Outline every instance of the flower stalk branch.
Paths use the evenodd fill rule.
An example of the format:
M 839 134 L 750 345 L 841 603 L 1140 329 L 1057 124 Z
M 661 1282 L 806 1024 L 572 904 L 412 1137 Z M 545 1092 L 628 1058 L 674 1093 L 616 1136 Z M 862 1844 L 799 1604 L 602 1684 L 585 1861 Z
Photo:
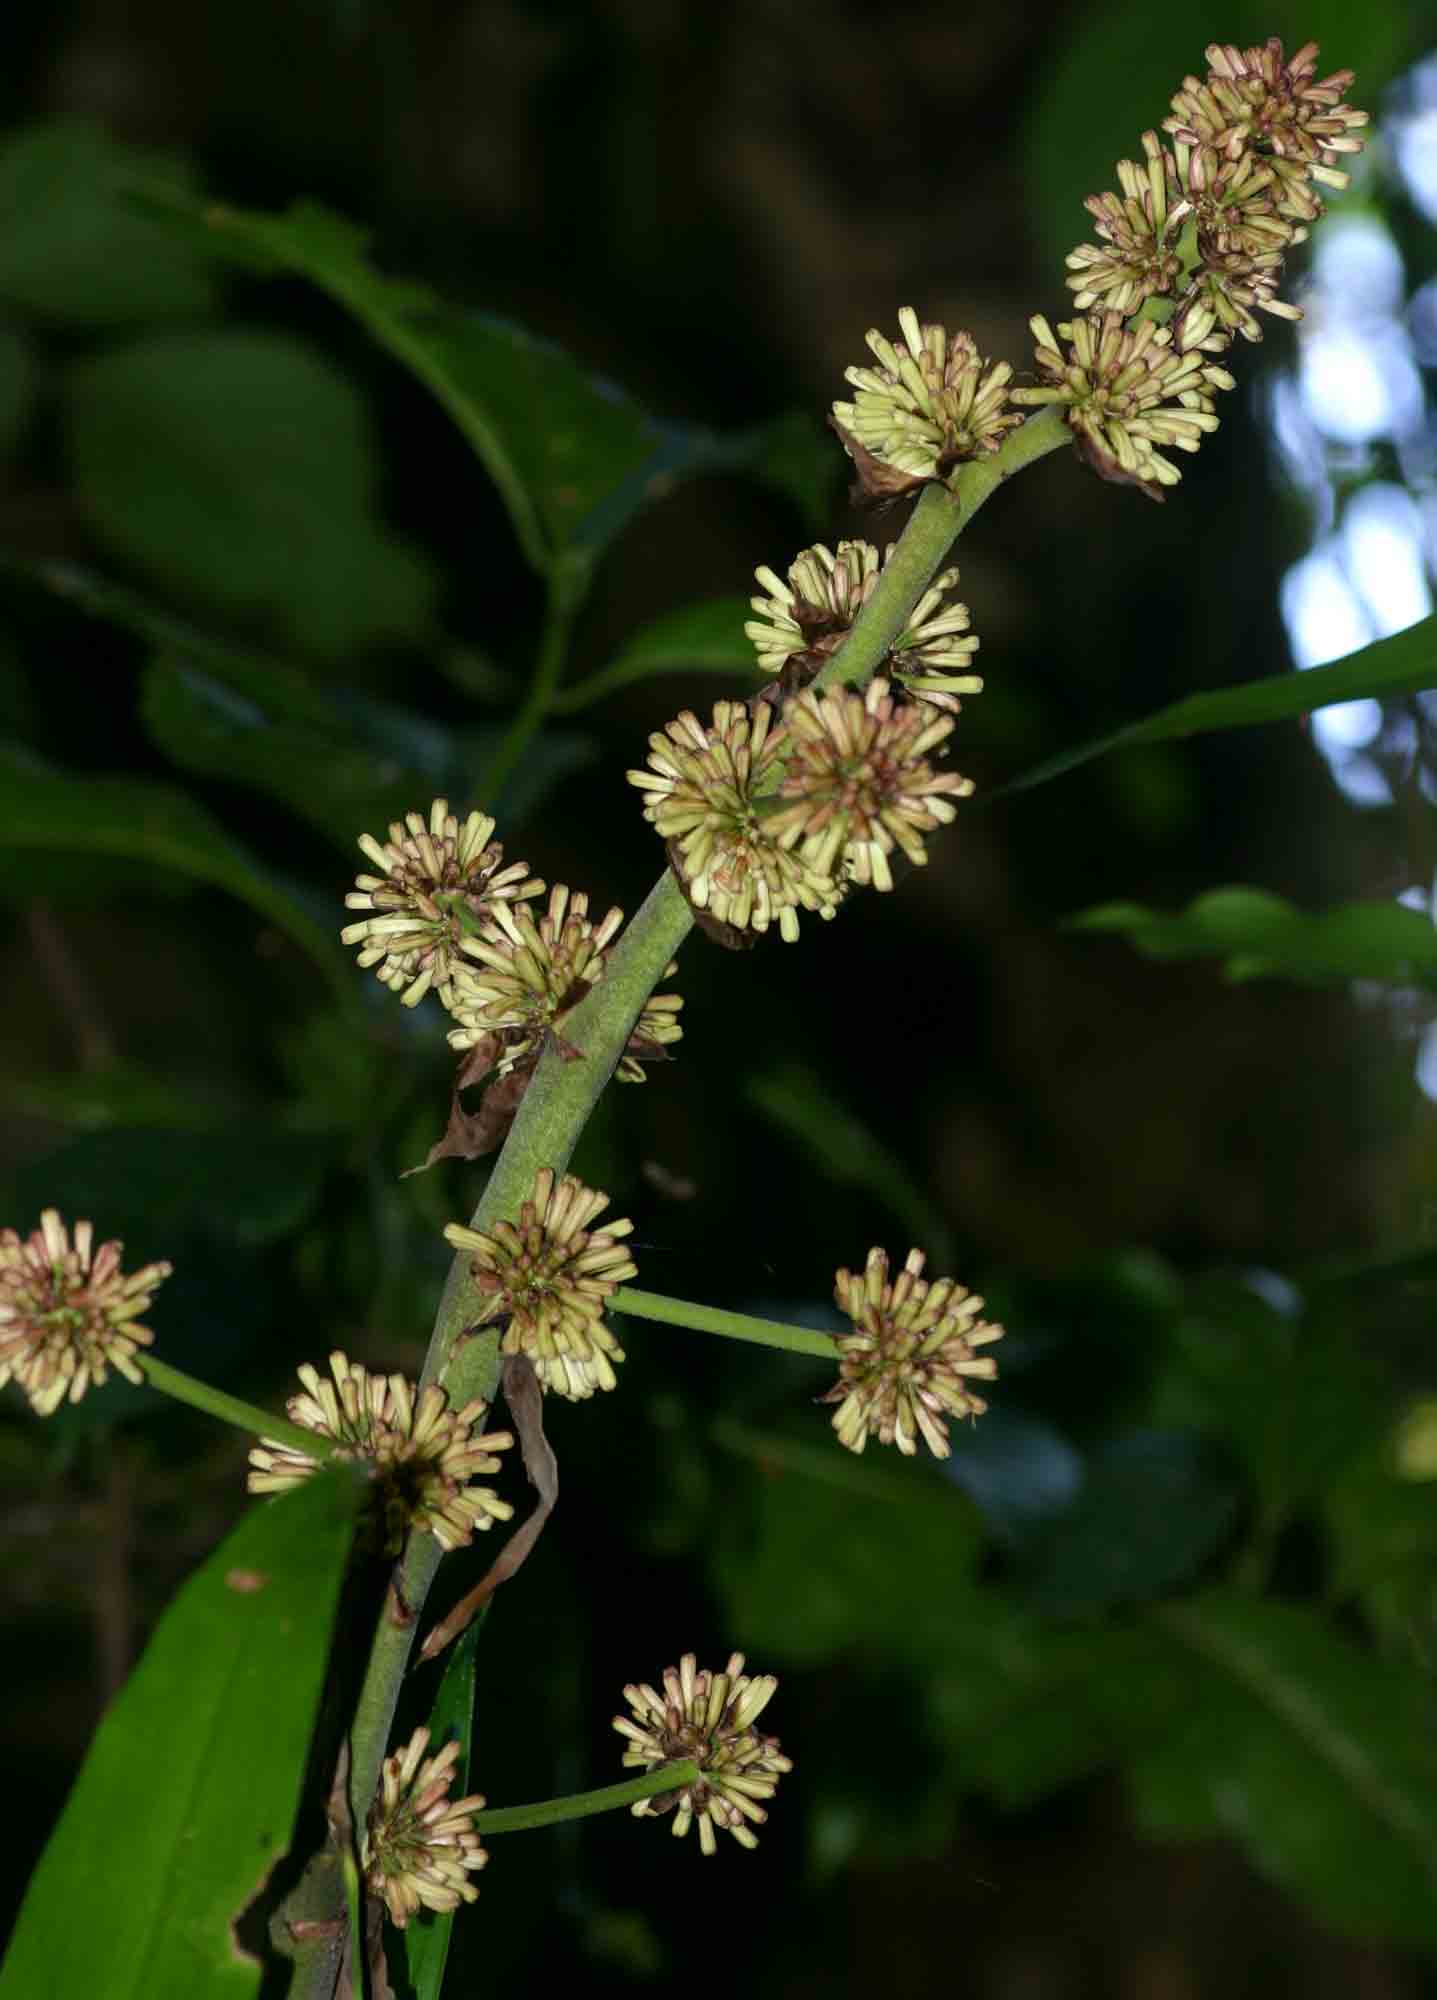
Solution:
M 526 1805 L 486 1810 L 475 1815 L 475 1826 L 484 1835 L 500 1834 L 550 1826 L 616 1809 L 630 1807 L 662 1793 L 679 1790 L 700 1780 L 700 1767 L 690 1759 L 671 1762 L 636 1777 L 606 1787 Z
M 833 1362 L 836 1352 L 834 1336 L 821 1331 L 705 1306 L 621 1285 L 611 1300 L 613 1310 L 639 1318 L 718 1335 Z
M 165 1395 L 205 1413 L 253 1437 L 264 1436 L 293 1446 L 316 1459 L 328 1459 L 334 1448 L 333 1442 L 303 1427 L 190 1376 L 151 1355 L 145 1353 L 138 1358 L 139 1367 L 151 1386 Z
M 620 1058 L 642 1010 L 692 926 L 693 915 L 670 871 L 665 871 L 614 946 L 603 978 L 565 1019 L 566 1052 L 548 1044 L 470 1223 L 479 1232 L 517 1216 L 541 1169 L 563 1173 L 586 1122 Z M 933 484 L 925 490 L 852 630 L 825 670 L 827 685 L 861 683 L 877 669 L 969 519 L 1012 474 L 1072 441 L 1072 433 L 1055 410 L 1044 410 L 1013 431 L 996 452 L 963 468 L 951 489 Z M 442 1553 L 429 1535 L 411 1535 L 379 1624 L 350 1734 L 350 1794 L 356 1823 L 361 1824 L 376 1790 L 418 1618 Z M 462 1251 L 450 1266 L 421 1380 L 441 1380 L 456 1403 L 496 1394 L 500 1374 L 499 1333 L 491 1328 L 465 1339 L 482 1314 L 483 1301 Z M 539 693 L 547 704 L 557 683 L 558 662 L 542 648 L 539 672 L 527 703 L 498 760 L 506 770 L 542 714 Z M 552 601 L 548 636 L 556 645 L 567 631 Z M 568 618 L 576 608 L 582 580 L 577 579 Z

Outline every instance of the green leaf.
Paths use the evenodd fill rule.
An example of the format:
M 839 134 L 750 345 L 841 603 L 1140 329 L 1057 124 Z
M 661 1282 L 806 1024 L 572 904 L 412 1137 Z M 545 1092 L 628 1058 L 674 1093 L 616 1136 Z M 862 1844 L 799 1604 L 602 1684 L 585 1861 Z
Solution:
M 752 616 L 747 598 L 727 597 L 699 602 L 660 616 L 633 636 L 611 662 L 585 680 L 560 691 L 553 705 L 556 712 L 574 712 L 632 682 L 671 674 L 712 673 L 733 677 L 738 694 L 753 688 L 762 678 L 752 642 L 744 635 L 744 621 Z
M 165 586 L 231 616 L 264 620 L 301 649 L 336 657 L 375 641 L 425 632 L 431 608 L 432 578 L 425 560 L 382 527 L 375 512 L 376 466 L 368 414 L 357 389 L 325 360 L 299 341 L 278 333 L 228 329 L 160 333 L 78 365 L 66 386 L 66 436 L 76 482 L 92 524 L 106 546 Z
M 1182 739 L 1219 729 L 1250 726 L 1296 718 L 1322 707 L 1359 698 L 1381 699 L 1437 686 L 1437 616 L 1433 616 L 1329 665 L 1190 695 L 1151 716 L 1057 756 L 986 796 L 993 799 L 1033 788 L 1121 747 Z
M 137 213 L 121 196 L 121 182 L 139 173 L 182 190 L 186 173 L 177 163 L 121 145 L 90 126 L 69 121 L 28 127 L 12 134 L 0 148 L 0 299 L 44 319 L 91 329 L 147 324 L 166 317 L 197 317 L 211 311 L 217 295 L 210 263 L 152 218 Z
M 727 1424 L 715 1435 L 760 1458 L 761 1470 L 721 1513 L 711 1572 L 737 1643 L 793 1664 L 815 1665 L 855 1650 L 932 1662 L 972 1617 L 972 1571 L 982 1538 L 978 1512 L 914 1467 L 901 1472 L 843 1460 L 832 1446 L 808 1447 L 780 1437 L 769 1440 Z
M 1179 1650 L 1189 1676 L 1188 1697 L 1162 1745 L 1145 1756 L 1130 1773 L 1140 1821 L 1151 1831 L 1185 1839 L 1223 1828 L 1258 1866 L 1333 1927 L 1429 1950 L 1437 1948 L 1437 1741 L 1432 1688 L 1424 1677 L 1354 1646 L 1305 1609 L 1214 1594 L 1150 1613 Z
M 749 1079 L 745 1096 L 768 1120 L 801 1146 L 807 1158 L 820 1162 L 823 1173 L 836 1184 L 863 1189 L 885 1205 L 940 1267 L 952 1258 L 952 1238 L 948 1225 L 896 1154 L 879 1142 L 864 1124 L 834 1097 L 816 1073 L 796 1064 Z
M 473 1727 L 477 1644 L 491 1605 L 487 1602 L 450 1650 L 444 1673 L 428 1718 L 431 1754 L 456 1737 L 463 1746 L 450 1790 L 453 1798 L 468 1796 Z M 415 2000 L 439 2000 L 455 1912 L 423 1912 L 409 1923 L 402 1935 L 407 1972 Z
M 3 1184 L 25 1214 L 50 1204 L 94 1218 L 100 1237 L 119 1235 L 134 1238 L 131 1248 L 147 1257 L 166 1254 L 166 1243 L 192 1230 L 224 1243 L 252 1248 L 294 1233 L 312 1210 L 330 1154 L 323 1138 L 274 1130 L 259 1122 L 218 1133 L 167 1129 L 114 1128 L 81 1134 L 12 1170 Z
M 1429 1673 L 1437 1659 L 1437 1487 L 1428 1461 L 1437 1435 L 1437 1401 L 1429 1397 L 1414 1402 L 1396 1433 L 1369 1435 L 1323 1494 L 1325 1523 L 1333 1566 L 1332 1591 L 1336 1599 L 1354 1601 L 1389 1647 L 1419 1661 Z
M 1104 1625 L 1065 1630 L 1017 1617 L 1006 1600 L 988 1591 L 983 1609 L 931 1684 L 930 1701 L 934 1725 L 951 1750 L 965 1785 L 985 1792 L 1007 1809 L 1024 1808 L 1063 1786 L 1109 1768 L 1162 1742 L 1186 1692 L 1183 1674 L 1163 1636 L 1136 1626 Z
M 1347 903 L 1327 912 L 1307 914 L 1267 891 L 1227 886 L 1198 896 L 1183 913 L 1168 916 L 1125 901 L 1101 905 L 1067 919 L 1066 929 L 1122 934 L 1142 954 L 1162 961 L 1221 956 L 1227 978 L 1237 981 L 1276 976 L 1317 984 L 1360 977 L 1423 984 L 1437 980 L 1437 929 L 1427 915 L 1392 901 Z
M 300 202 L 278 216 L 185 199 L 162 187 L 142 190 L 147 207 L 205 223 L 220 249 L 306 277 L 362 322 L 371 335 L 428 387 L 469 442 L 501 493 L 529 563 L 546 571 L 568 550 L 598 553 L 642 505 L 660 497 L 681 477 L 754 459 L 766 439 L 724 440 L 706 431 L 656 422 L 613 385 L 590 375 L 562 350 L 495 316 L 445 304 L 421 285 L 386 278 L 370 266 L 366 232 L 312 202 Z
M 0 1101 L 34 1118 L 79 1130 L 102 1130 L 121 1125 L 171 1127 L 182 1130 L 207 1129 L 247 1122 L 257 1114 L 258 1106 L 208 1076 L 159 1075 L 138 1065 L 118 1061 L 62 1076 L 28 1069 L 0 1071 Z
M 259 1994 L 262 1966 L 237 1941 L 232 1928 L 287 1850 L 318 1705 L 358 1491 L 352 1476 L 343 1472 L 314 1479 L 293 1493 L 253 1508 L 174 1600 L 125 1687 L 104 1717 L 70 1798 L 33 1877 L 0 1978 L 0 2000 L 191 2000 Z
M 1233 1524 L 1239 1492 L 1219 1453 L 1203 1439 L 1174 1432 L 1140 1431 L 1109 1440 L 1088 1461 L 1081 1486 L 1068 1509 L 1047 1519 L 1027 1538 L 1020 1594 L 1045 1613 L 1062 1617 L 1087 1614 L 1158 1595 L 1190 1576 L 1215 1550 Z
M 142 780 L 83 777 L 41 768 L 0 751 L 0 850 L 118 857 L 142 862 L 157 870 L 170 870 L 229 892 L 291 938 L 319 966 L 347 1002 L 352 991 L 347 961 L 334 938 L 193 800 L 173 787 Z
M 278 701 L 258 700 L 178 661 L 162 658 L 147 668 L 142 681 L 141 714 L 153 741 L 183 768 L 198 775 L 245 785 L 278 800 L 351 855 L 359 829 L 379 832 L 393 820 L 424 805 L 430 786 L 395 754 L 384 755 L 363 745 L 336 708 L 325 724 L 288 719 Z

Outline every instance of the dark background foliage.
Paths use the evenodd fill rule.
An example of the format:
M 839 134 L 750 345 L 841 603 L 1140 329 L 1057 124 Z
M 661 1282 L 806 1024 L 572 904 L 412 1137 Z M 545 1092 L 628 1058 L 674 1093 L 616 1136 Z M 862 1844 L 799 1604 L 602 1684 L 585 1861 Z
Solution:
M 1292 344 L 1276 324 L 1207 446 L 1163 509 L 1051 459 L 985 510 L 959 551 L 988 683 L 955 739 L 980 798 L 896 893 L 746 956 L 688 944 L 679 1060 L 602 1104 L 575 1164 L 636 1221 L 643 1284 L 825 1326 L 834 1266 L 915 1242 L 989 1295 L 1010 1329 L 993 1409 L 941 1472 L 830 1447 L 818 1367 L 632 1323 L 619 1394 L 551 1414 L 566 1502 L 482 1637 L 475 1780 L 496 1804 L 607 1780 L 619 1690 L 692 1647 L 782 1674 L 771 1722 L 796 1760 L 759 1851 L 711 1862 L 628 1819 L 498 1843 L 479 1906 L 456 1927 L 454 1992 L 516 1979 L 784 1993 L 1203 1996 L 1222 1992 L 1413 1995 L 1431 1990 L 1437 1786 L 1419 1771 L 1434 1623 L 1432 1487 L 1393 1475 L 1393 1426 L 1423 1420 L 1433 1208 L 1433 1114 L 1410 1083 L 1421 991 L 1252 982 L 1056 928 L 1068 912 L 1117 897 L 1171 910 L 1217 882 L 1255 882 L 1308 908 L 1393 894 L 1430 873 L 1426 796 L 1359 813 L 1292 725 L 1125 751 L 1038 791 L 980 802 L 1044 757 L 1191 691 L 1285 669 L 1276 585 L 1308 525 L 1268 462 L 1259 388 Z M 417 1369 L 445 1265 L 439 1227 L 472 1208 L 484 1169 L 452 1163 L 401 1181 L 443 1128 L 450 1070 L 437 1013 L 406 1014 L 330 948 L 359 833 L 436 793 L 500 809 L 510 855 L 631 911 L 659 860 L 623 776 L 651 729 L 724 685 L 689 673 L 636 682 L 553 724 L 495 799 L 470 796 L 532 667 L 541 597 L 500 500 L 443 410 L 316 289 L 231 262 L 113 190 L 123 176 L 180 181 L 256 209 L 310 195 L 372 227 L 377 265 L 558 343 L 665 421 L 729 440 L 630 521 L 605 550 L 565 677 L 577 684 L 659 614 L 749 588 L 812 539 L 862 531 L 821 418 L 865 332 L 910 302 L 1018 361 L 1030 311 L 1055 313 L 1082 210 L 1212 38 L 1320 37 L 1370 106 L 1418 47 L 1399 8 L 938 7 L 375 4 L 370 0 L 81 0 L 10 15 L 0 67 L 0 547 L 0 909 L 9 975 L 0 987 L 3 1221 L 27 1230 L 49 1202 L 177 1268 L 153 1315 L 167 1359 L 263 1400 L 334 1346 L 377 1366 Z M 8 1871 L 17 1891 L 94 1727 L 170 1594 L 241 1510 L 244 1442 L 118 1385 L 41 1429 L 12 1398 L 0 1426 Z M 1416 272 L 1432 270 L 1432 231 L 1379 186 Z M 65 836 L 65 824 L 144 826 L 140 843 Z M 117 779 L 185 794 L 168 818 Z

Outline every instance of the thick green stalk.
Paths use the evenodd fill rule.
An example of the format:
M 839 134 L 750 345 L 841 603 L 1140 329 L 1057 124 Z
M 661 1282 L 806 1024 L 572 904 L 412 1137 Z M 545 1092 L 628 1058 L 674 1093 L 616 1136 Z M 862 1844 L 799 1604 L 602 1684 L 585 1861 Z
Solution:
M 327 1459 L 335 1448 L 334 1441 L 254 1405 L 232 1396 L 178 1370 L 146 1353 L 136 1358 L 148 1382 L 159 1391 L 257 1438 L 262 1437 L 295 1447 L 317 1460 Z
M 665 1792 L 678 1790 L 696 1781 L 701 1775 L 698 1765 L 691 1760 L 679 1760 L 607 1787 L 527 1805 L 486 1810 L 474 1816 L 478 1832 L 488 1835 L 545 1827 L 632 1805 Z
M 692 913 L 669 872 L 665 871 L 619 940 L 600 983 L 564 1022 L 567 1057 L 552 1044 L 546 1049 L 470 1224 L 483 1231 L 501 1219 L 514 1219 L 542 1167 L 562 1172 L 649 996 L 693 924 Z M 1012 473 L 1071 441 L 1071 433 L 1055 410 L 1045 410 L 1012 433 L 997 452 L 964 468 L 954 489 L 927 487 L 851 633 L 819 679 L 826 685 L 862 682 L 876 670 L 967 521 Z M 411 1535 L 376 1635 L 350 1738 L 350 1793 L 356 1827 L 362 1825 L 375 1792 L 418 1617 L 439 1560 L 437 1545 L 426 1535 Z M 454 1402 L 495 1394 L 500 1375 L 496 1332 L 462 1338 L 476 1317 L 478 1299 L 465 1253 L 458 1252 L 450 1268 L 424 1368 L 424 1380 L 443 1379 Z M 557 577 L 537 681 L 499 758 L 506 770 L 542 714 L 537 682 L 552 693 L 560 666 L 554 650 L 573 610 L 559 613 Z
M 618 1289 L 610 1302 L 614 1310 L 643 1319 L 722 1335 L 730 1338 L 832 1361 L 838 1357 L 834 1336 L 820 1331 L 709 1307 L 625 1286 Z

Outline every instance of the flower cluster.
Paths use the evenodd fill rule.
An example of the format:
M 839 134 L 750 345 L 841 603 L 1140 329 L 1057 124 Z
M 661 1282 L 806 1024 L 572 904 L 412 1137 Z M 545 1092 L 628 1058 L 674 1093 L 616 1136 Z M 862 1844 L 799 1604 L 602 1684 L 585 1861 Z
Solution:
M 651 739 L 650 770 L 629 772 L 630 781 L 647 793 L 645 813 L 669 842 L 670 858 L 692 903 L 737 928 L 762 932 L 776 922 L 785 940 L 797 938 L 800 907 L 830 917 L 852 883 L 892 888 L 888 856 L 898 847 L 916 864 L 927 859 L 922 836 L 954 817 L 953 799 L 971 792 L 969 780 L 935 770 L 928 759 L 952 731 L 954 719 L 929 703 L 904 700 L 879 676 L 864 691 L 807 689 L 788 704 L 779 722 L 768 704 L 716 703 L 711 728 L 687 711 Z
M 645 794 L 644 813 L 669 845 L 671 859 L 692 904 L 725 924 L 762 933 L 775 923 L 787 942 L 798 937 L 800 908 L 830 916 L 839 898 L 830 881 L 775 839 L 767 818 L 782 779 L 789 735 L 769 705 L 719 701 L 707 727 L 689 710 L 650 737 L 649 769 L 628 771 L 628 780 Z
M 538 1172 L 531 1198 L 523 1203 L 517 1223 L 500 1220 L 487 1234 L 457 1223 L 445 1227 L 445 1237 L 454 1248 L 471 1253 L 471 1276 L 484 1301 L 475 1325 L 503 1319 L 502 1353 L 528 1355 L 543 1388 L 573 1401 L 616 1386 L 614 1366 L 624 1355 L 603 1316 L 606 1300 L 637 1271 L 621 1241 L 634 1227 L 628 1219 L 612 1221 L 596 1232 L 589 1227 L 608 1203 L 607 1194 L 587 1188 L 572 1175 L 557 1179 L 550 1169 Z
M 963 463 L 997 450 L 1006 432 L 1022 421 L 1021 412 L 1010 408 L 1007 387 L 1013 373 L 1010 365 L 984 360 L 970 334 L 960 331 L 950 335 L 940 324 L 921 325 L 911 306 L 898 313 L 902 344 L 896 348 L 880 331 L 871 328 L 865 338 L 878 366 L 848 368 L 844 376 L 856 392 L 854 400 L 833 405 L 833 424 L 854 462 L 864 491 L 875 497 L 901 494 L 931 480 L 946 481 Z
M 769 818 L 769 835 L 796 850 L 807 866 L 826 877 L 838 870 L 849 880 L 888 891 L 893 885 L 887 858 L 897 847 L 917 866 L 927 861 L 923 836 L 955 818 L 954 798 L 969 795 L 973 785 L 955 773 L 937 772 L 928 759 L 954 729 L 952 717 L 898 698 L 880 676 L 861 691 L 844 688 L 805 692 L 786 711 L 792 749 L 779 790 L 780 808 Z
M 1143 134 L 1143 162 L 1118 162 L 1119 190 L 1089 197 L 1099 243 L 1076 247 L 1067 259 L 1077 318 L 1057 329 L 1070 348 L 1062 352 L 1045 318 L 1033 319 L 1041 387 L 1013 391 L 1015 405 L 1059 404 L 1089 463 L 1104 477 L 1137 485 L 1156 499 L 1181 476 L 1157 446 L 1194 450 L 1216 423 L 1210 390 L 1233 386 L 1227 371 L 1202 362 L 1196 381 L 1184 358 L 1222 352 L 1236 336 L 1261 339 L 1259 312 L 1296 320 L 1301 310 L 1277 297 L 1284 257 L 1324 209 L 1315 184 L 1344 187 L 1348 179 L 1336 162 L 1361 148 L 1367 115 L 1342 102 L 1351 71 L 1316 79 L 1316 44 L 1307 44 L 1288 59 L 1275 38 L 1249 49 L 1213 43 L 1206 80 L 1188 76 L 1163 124 L 1169 145 L 1153 130 Z M 1144 324 L 1123 324 L 1135 312 Z
M 622 912 L 613 908 L 597 923 L 589 917 L 587 896 L 556 884 L 540 912 L 528 907 L 545 889 L 522 862 L 505 866 L 492 819 L 474 811 L 461 823 L 442 797 L 424 815 L 415 811 L 391 825 L 387 843 L 362 834 L 358 844 L 381 874 L 360 876 L 345 904 L 368 914 L 342 931 L 343 942 L 360 946 L 359 960 L 413 1007 L 431 990 L 456 1022 L 447 1039 L 464 1057 L 460 1088 L 492 1074 L 515 1079 L 514 1104 L 551 1035 L 561 1038 L 561 1021 L 602 976 L 606 950 L 622 924 Z M 682 1037 L 680 995 L 651 996 L 617 1071 L 624 1081 L 642 1080 L 645 1064 Z
M 612 907 L 597 924 L 589 918 L 587 896 L 556 884 L 538 920 L 527 907 L 496 907 L 491 928 L 484 935 L 463 939 L 464 961 L 454 970 L 451 1009 L 457 1024 L 447 1037 L 455 1049 L 468 1049 L 496 1036 L 496 1067 L 502 1075 L 539 1050 L 544 1039 L 602 976 L 605 950 L 622 925 L 623 911 Z
M 968 1385 L 975 1379 L 992 1380 L 998 1372 L 993 1358 L 974 1351 L 1002 1337 L 1003 1328 L 980 1319 L 984 1301 L 950 1279 L 924 1280 L 925 1255 L 913 1249 L 896 1278 L 890 1279 L 887 1252 L 874 1247 L 861 1274 L 842 1269 L 836 1274 L 836 1303 L 853 1323 L 853 1333 L 835 1336 L 840 1358 L 838 1383 L 821 1400 L 839 1405 L 832 1422 L 841 1443 L 861 1454 L 870 1435 L 914 1455 L 919 1434 L 937 1458 L 950 1455 L 947 1418 L 981 1414 L 987 1405 Z
M 472 811 L 461 825 L 443 797 L 433 801 L 427 823 L 418 811 L 391 825 L 386 844 L 361 834 L 358 845 L 381 873 L 357 877 L 356 889 L 345 896 L 346 907 L 373 913 L 343 929 L 342 942 L 360 945 L 359 964 L 376 967 L 376 976 L 412 1007 L 433 987 L 446 1006 L 462 940 L 501 907 L 541 894 L 544 886 L 519 861 L 504 867 L 502 846 L 492 841 L 494 820 Z
M 745 1848 L 758 1845 L 753 1825 L 765 1822 L 764 1802 L 773 1796 L 779 1778 L 792 1769 L 791 1760 L 780 1754 L 778 1739 L 762 1735 L 753 1726 L 778 1686 L 775 1676 L 745 1676 L 743 1654 L 734 1653 L 721 1673 L 697 1669 L 696 1655 L 690 1653 L 664 1673 L 662 1692 L 647 1684 L 625 1686 L 624 1695 L 633 1716 L 615 1716 L 612 1726 L 630 1742 L 621 1762 L 647 1771 L 683 1758 L 699 1766 L 700 1778 L 682 1788 L 636 1802 L 631 1809 L 636 1817 L 658 1816 L 677 1809 L 672 1833 L 681 1838 L 696 1819 L 704 1855 L 716 1852 L 716 1829 L 728 1830 Z
M 72 1236 L 56 1210 L 45 1209 L 38 1228 L 24 1239 L 13 1229 L 0 1230 L 0 1385 L 13 1379 L 39 1415 L 52 1415 L 65 1399 L 78 1403 L 90 1386 L 103 1384 L 110 1366 L 135 1384 L 143 1380 L 135 1353 L 153 1340 L 150 1330 L 137 1322 L 172 1269 L 168 1262 L 153 1262 L 127 1277 L 121 1269 L 122 1243 L 113 1240 L 95 1248 L 93 1225 L 89 1220 L 77 1222 Z
M 764 670 L 777 679 L 784 695 L 802 691 L 844 641 L 887 564 L 892 546 L 882 554 L 867 541 L 841 541 L 835 554 L 821 543 L 799 553 L 783 579 L 765 565 L 754 572 L 765 593 L 750 600 L 756 617 L 745 626 Z M 879 670 L 934 706 L 958 711 L 960 695 L 981 692 L 982 680 L 970 670 L 980 640 L 970 632 L 968 608 L 948 596 L 960 579 L 956 566 L 941 573 L 911 612 Z
M 1172 330 L 1147 320 L 1130 327 L 1118 313 L 1094 313 L 1060 324 L 1056 334 L 1041 314 L 1032 319 L 1038 367 L 1051 386 L 1016 392 L 1029 402 L 1061 405 L 1080 453 L 1106 479 L 1137 485 L 1151 493 L 1178 482 L 1181 474 L 1157 447 L 1196 452 L 1203 436 L 1219 427 L 1210 392 L 1233 387 L 1233 377 L 1208 359 L 1200 347 L 1185 351 L 1176 346 Z M 1068 352 L 1060 350 L 1059 339 L 1071 344 Z
M 430 1533 L 446 1552 L 468 1544 L 475 1533 L 513 1516 L 513 1507 L 490 1488 L 470 1484 L 475 1475 L 498 1471 L 497 1453 L 513 1445 L 512 1433 L 477 1430 L 487 1406 L 481 1398 L 452 1411 L 444 1388 L 431 1383 L 419 1391 L 400 1374 L 374 1374 L 336 1350 L 329 1358 L 331 1380 L 306 1363 L 298 1371 L 305 1392 L 288 1399 L 287 1411 L 291 1421 L 335 1443 L 334 1457 L 365 1462 L 376 1492 L 368 1523 L 371 1538 L 391 1554 L 399 1551 L 410 1527 Z M 319 1459 L 293 1445 L 264 1438 L 249 1454 L 249 1491 L 279 1492 L 303 1482 L 318 1469 Z
M 383 1899 L 390 1921 L 401 1930 L 421 1908 L 445 1913 L 477 1898 L 477 1889 L 468 1877 L 485 1866 L 489 1857 L 474 1829 L 474 1818 L 486 1802 L 478 1793 L 455 1801 L 448 1796 L 462 1747 L 454 1740 L 432 1757 L 425 1758 L 431 1732 L 425 1727 L 416 1728 L 407 1745 L 383 1761 L 380 1789 L 370 1810 L 359 1857 L 369 1891 Z

